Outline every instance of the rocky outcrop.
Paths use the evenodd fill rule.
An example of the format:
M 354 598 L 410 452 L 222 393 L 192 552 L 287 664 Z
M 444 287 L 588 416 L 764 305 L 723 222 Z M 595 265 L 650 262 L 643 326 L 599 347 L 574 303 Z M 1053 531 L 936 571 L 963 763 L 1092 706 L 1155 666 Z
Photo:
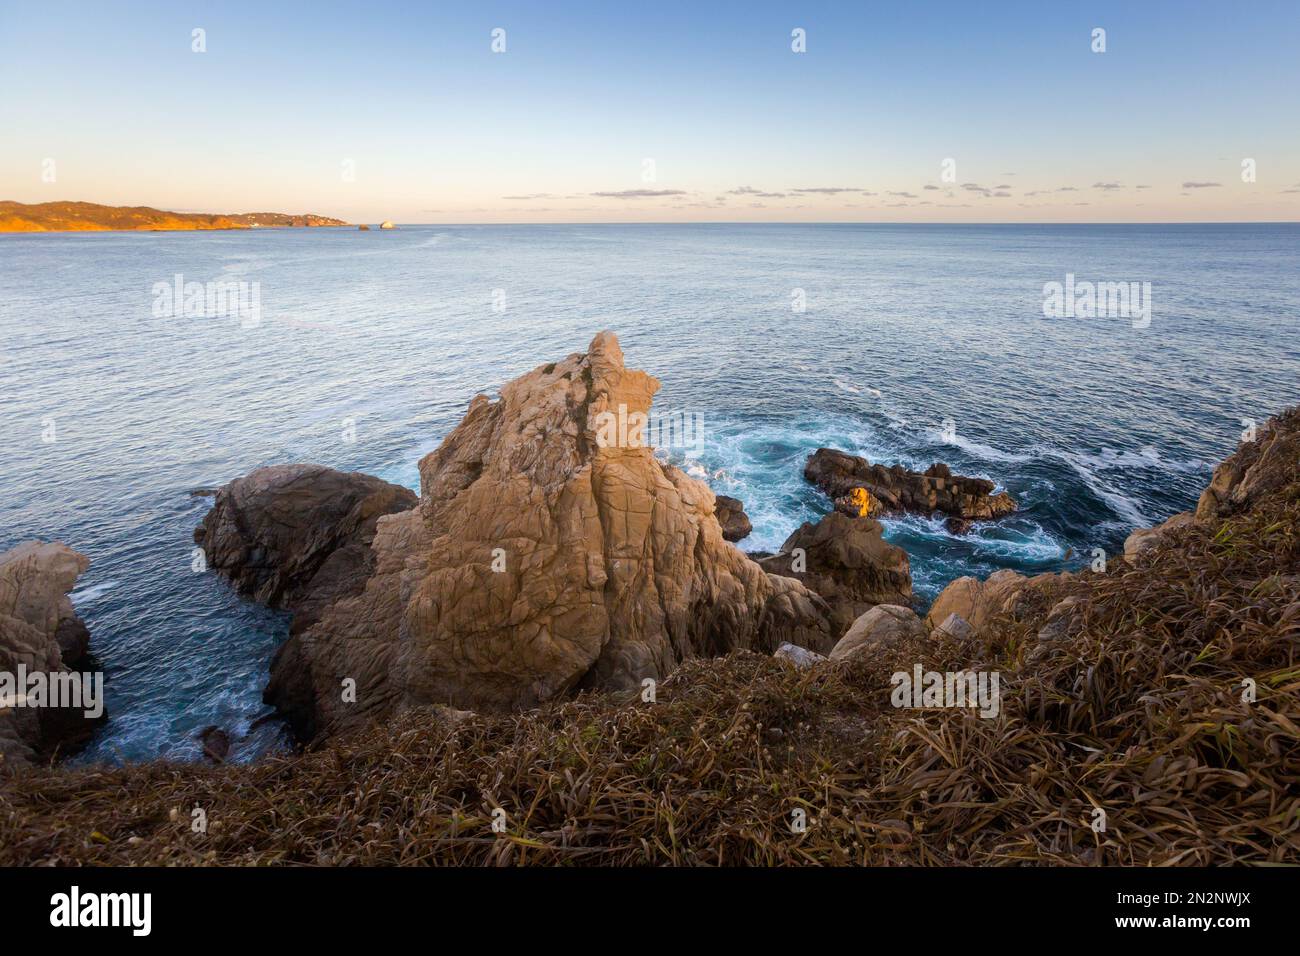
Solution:
M 274 661 L 266 696 L 305 737 L 345 730 L 413 706 L 442 703 L 479 712 L 526 708 L 582 688 L 633 689 L 647 678 L 663 678 L 682 659 L 748 648 L 772 653 L 784 641 L 824 652 L 834 643 L 824 601 L 794 580 L 773 576 L 725 541 L 707 485 L 656 459 L 636 428 L 618 427 L 646 414 L 659 383 L 645 372 L 626 368 L 616 337 L 602 332 L 585 352 L 545 365 L 503 386 L 497 402 L 480 395 L 438 449 L 420 461 L 421 491 L 417 506 L 402 511 L 391 494 L 361 513 L 376 517 L 368 557 L 347 588 L 318 589 L 313 564 L 301 556 L 336 551 L 338 513 L 356 526 L 361 514 L 320 497 L 321 519 L 302 520 L 300 504 L 275 504 L 303 483 L 291 473 L 249 477 L 247 488 L 225 488 L 205 526 L 205 549 L 213 544 L 212 562 L 253 595 L 329 593 L 333 601 L 315 600 L 310 622 L 298 624 Z M 299 532 L 283 533 L 285 523 L 323 541 L 321 547 L 301 547 Z
M 910 608 L 897 605 L 883 604 L 871 609 L 858 618 L 830 652 L 830 661 L 841 661 L 863 654 L 870 654 L 882 648 L 900 643 L 908 639 L 925 640 L 927 632 L 919 617 Z
M 995 485 L 988 480 L 953 475 L 947 465 L 936 463 L 922 473 L 909 470 L 900 465 L 871 464 L 867 459 L 829 448 L 819 448 L 807 461 L 804 472 L 806 478 L 835 500 L 837 508 L 848 514 L 869 516 L 908 513 L 930 515 L 937 512 L 966 521 L 994 519 L 1016 511 L 1016 503 L 1006 492 L 994 494 Z M 866 499 L 860 494 L 859 489 L 866 491 Z
M 1124 545 L 1124 555 L 1126 559 L 1131 559 L 1164 540 L 1172 532 L 1195 523 L 1195 515 L 1190 512 L 1182 512 L 1153 527 L 1135 530 L 1126 539 Z
M 1241 442 L 1235 452 L 1215 467 L 1210 483 L 1201 494 L 1194 512 L 1181 512 L 1153 527 L 1135 529 L 1124 542 L 1124 557 L 1131 561 L 1147 550 L 1169 540 L 1175 532 L 1195 525 L 1249 511 L 1259 500 L 1291 484 L 1295 479 L 1295 465 L 1300 459 L 1300 408 L 1292 408 L 1270 419 L 1261 426 L 1253 440 Z
M 1254 440 L 1242 442 L 1236 451 L 1215 468 L 1210 484 L 1200 496 L 1195 513 L 1197 520 L 1226 517 L 1249 510 L 1258 500 L 1294 482 L 1296 465 L 1300 458 L 1300 407 L 1290 409 L 1267 421 L 1258 430 Z
M 883 541 L 883 525 L 871 518 L 852 517 L 833 511 L 815 523 L 805 523 L 788 538 L 777 555 L 760 559 L 760 564 L 769 571 L 798 580 L 826 601 L 830 607 L 833 632 L 840 635 L 862 614 L 877 604 L 910 604 L 912 597 L 910 563 L 906 551 Z
M 87 718 L 84 707 L 60 707 L 31 705 L 26 682 L 20 686 L 19 676 L 41 674 L 47 687 L 57 675 L 80 681 L 80 668 L 90 663 L 87 658 L 89 631 L 75 612 L 68 595 L 90 560 L 62 544 L 28 541 L 0 555 L 0 673 L 4 679 L 0 684 L 0 768 L 19 766 L 73 750 L 87 740 L 103 716 Z
M 952 581 L 937 597 L 926 615 L 925 623 L 928 628 L 947 628 L 949 618 L 954 615 L 963 621 L 974 634 L 983 635 L 992 620 L 1002 614 L 1016 615 L 1031 609 L 1036 599 L 1047 600 L 1055 590 L 1076 578 L 1070 572 L 1048 573 L 1027 577 L 1010 570 L 1001 570 L 982 580 L 967 575 Z
M 295 631 L 314 624 L 323 610 L 341 598 L 359 593 L 373 570 L 375 557 L 370 547 L 379 517 L 412 509 L 419 499 L 408 489 L 359 473 L 346 473 L 315 464 L 290 464 L 260 468 L 218 490 L 212 507 L 193 536 L 203 548 L 209 567 L 229 578 L 239 592 L 269 606 L 293 610 Z
M 382 230 L 390 230 L 396 228 L 395 224 L 391 221 L 386 220 L 380 224 L 379 228 Z
M 744 511 L 743 502 L 735 498 L 718 494 L 715 498 L 715 515 L 722 530 L 724 540 L 734 542 L 742 540 L 752 532 L 752 523 Z

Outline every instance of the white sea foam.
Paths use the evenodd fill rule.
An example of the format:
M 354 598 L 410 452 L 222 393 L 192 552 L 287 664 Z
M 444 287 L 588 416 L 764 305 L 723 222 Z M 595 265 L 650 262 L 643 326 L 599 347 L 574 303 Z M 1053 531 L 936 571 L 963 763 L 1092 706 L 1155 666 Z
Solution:
M 117 584 L 117 580 L 110 580 L 97 585 L 75 590 L 68 595 L 74 606 L 84 606 L 91 603 L 111 591 Z

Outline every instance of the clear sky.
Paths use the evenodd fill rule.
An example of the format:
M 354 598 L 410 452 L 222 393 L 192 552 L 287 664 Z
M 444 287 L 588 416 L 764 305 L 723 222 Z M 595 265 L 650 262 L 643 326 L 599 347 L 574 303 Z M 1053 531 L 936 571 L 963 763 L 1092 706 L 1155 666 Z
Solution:
M 1167 221 L 1300 219 L 1300 2 L 905 2 L 783 3 L 747 2 L 363 2 L 84 2 L 0 0 L 0 198 L 31 202 L 72 199 L 190 211 L 309 211 L 356 221 L 447 222 L 682 221 Z M 806 53 L 792 51 L 794 29 L 806 30 Z M 1093 29 L 1105 29 L 1105 53 L 1093 52 Z M 504 29 L 505 52 L 494 53 L 492 31 Z M 205 31 L 206 52 L 193 52 L 195 28 Z M 1255 182 L 1243 181 L 1242 161 L 1254 160 Z

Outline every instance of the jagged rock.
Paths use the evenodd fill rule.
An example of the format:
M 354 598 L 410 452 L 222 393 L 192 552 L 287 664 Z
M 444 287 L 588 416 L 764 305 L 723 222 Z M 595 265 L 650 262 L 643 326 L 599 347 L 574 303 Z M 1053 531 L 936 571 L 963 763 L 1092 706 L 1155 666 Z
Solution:
M 420 463 L 421 493 L 416 508 L 377 516 L 363 582 L 318 612 L 308 627 L 297 625 L 275 658 L 266 695 L 304 737 L 340 732 L 411 707 L 440 703 L 487 713 L 529 707 L 580 688 L 629 690 L 648 678 L 663 678 L 682 658 L 717 655 L 742 648 L 773 652 L 783 641 L 825 651 L 833 642 L 824 602 L 797 582 L 770 575 L 723 539 L 709 487 L 661 461 L 637 441 L 640 431 L 616 426 L 647 412 L 659 382 L 644 372 L 626 368 L 616 337 L 602 332 L 585 352 L 542 366 L 505 385 L 495 403 L 482 394 L 472 401 L 462 422 Z M 248 579 L 253 593 L 268 595 L 288 590 L 301 575 L 281 572 L 280 562 L 303 563 L 291 535 L 286 547 L 267 547 L 260 536 L 281 540 L 277 522 L 250 515 L 251 497 L 230 495 L 256 534 L 231 537 L 256 571 L 227 570 L 237 580 Z M 332 520 L 304 522 L 288 507 L 290 523 L 322 533 Z M 280 513 L 271 496 L 259 498 L 261 508 Z
M 815 523 L 805 523 L 788 538 L 778 554 L 760 561 L 764 568 L 774 573 L 796 579 L 815 592 L 830 606 L 832 627 L 835 633 L 842 633 L 865 611 L 877 604 L 911 604 L 912 592 L 909 560 L 905 551 L 884 541 L 882 524 L 870 518 L 850 517 L 840 512 L 832 512 Z M 795 552 L 802 548 L 802 561 Z
M 346 473 L 315 464 L 290 464 L 260 468 L 218 490 L 214 504 L 193 536 L 203 547 L 209 567 L 229 578 L 238 591 L 263 603 L 294 611 L 294 630 L 308 628 L 326 607 L 343 597 L 360 592 L 373 569 L 374 557 L 370 547 L 379 517 L 413 508 L 419 499 L 410 490 L 361 473 Z
M 896 605 L 882 604 L 871 609 L 858 618 L 831 651 L 829 657 L 830 661 L 840 661 L 912 638 L 923 640 L 929 636 L 918 615 L 909 608 Z
M 825 656 L 796 645 L 788 643 L 783 643 L 777 649 L 773 656 L 791 662 L 797 669 L 805 669 L 828 659 Z
M 743 510 L 743 502 L 733 497 L 717 495 L 715 501 L 716 517 L 722 529 L 724 540 L 734 542 L 742 540 L 752 532 L 752 523 Z
M 24 694 L 26 687 L 17 687 L 20 665 L 28 675 L 39 672 L 47 675 L 74 674 L 91 662 L 86 658 L 90 633 L 76 614 L 68 595 L 89 564 L 89 559 L 60 543 L 28 541 L 0 555 L 0 671 L 8 676 L 15 697 Z M 55 751 L 66 753 L 85 743 L 103 717 L 86 718 L 83 709 L 21 706 L 7 694 L 0 701 L 0 767 L 14 767 L 51 756 Z
M 1195 514 L 1188 512 L 1183 512 L 1173 516 L 1162 523 L 1151 528 L 1137 529 L 1126 538 L 1124 545 L 1124 556 L 1131 559 L 1147 549 L 1155 545 L 1167 534 L 1178 529 L 1195 523 Z
M 1261 497 L 1284 487 L 1295 481 L 1296 462 L 1300 460 L 1300 406 L 1288 410 L 1270 419 L 1257 429 L 1255 441 L 1241 443 L 1235 452 L 1215 468 L 1209 485 L 1199 498 L 1195 514 L 1198 520 L 1224 517 L 1247 510 Z
M 848 514 L 861 514 L 854 500 L 854 489 L 865 489 L 869 497 L 867 515 L 875 515 L 907 512 L 929 515 L 937 512 L 969 521 L 994 519 L 1015 511 L 1017 503 L 1006 493 L 993 494 L 995 485 L 987 480 L 953 475 L 947 465 L 936 463 L 922 473 L 909 470 L 900 465 L 888 466 L 870 463 L 864 458 L 833 449 L 821 448 L 808 458 L 804 472 L 806 479 L 815 484 L 836 501 L 836 507 Z

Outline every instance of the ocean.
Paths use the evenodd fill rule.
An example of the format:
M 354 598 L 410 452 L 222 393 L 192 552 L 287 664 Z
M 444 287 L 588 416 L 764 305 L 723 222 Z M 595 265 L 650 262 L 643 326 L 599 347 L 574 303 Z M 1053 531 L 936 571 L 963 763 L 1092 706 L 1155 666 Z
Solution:
M 93 560 L 73 597 L 103 671 L 110 718 L 78 762 L 199 759 L 196 731 L 215 723 L 232 732 L 235 760 L 250 760 L 287 742 L 260 699 L 271 654 L 287 633 L 288 617 L 238 598 L 215 574 L 194 569 L 192 533 L 211 500 L 190 495 L 274 462 L 313 461 L 418 487 L 417 463 L 459 420 L 472 396 L 585 347 L 599 329 L 616 331 L 630 366 L 647 369 L 664 383 L 655 407 L 702 423 L 702 440 L 664 454 L 721 493 L 742 498 L 755 527 L 743 550 L 775 550 L 798 525 L 829 510 L 829 502 L 801 478 L 804 458 L 821 445 L 919 469 L 942 460 L 959 473 L 987 477 L 1018 499 L 1018 514 L 958 538 L 927 517 L 886 521 L 888 539 L 907 549 L 921 606 L 954 577 L 1009 568 L 1026 573 L 1082 567 L 1098 548 L 1115 555 L 1128 532 L 1192 506 L 1217 461 L 1234 449 L 1244 429 L 1300 399 L 1300 225 L 648 225 L 406 226 L 396 230 L 312 229 L 215 232 L 0 235 L 0 551 L 31 538 L 62 540 Z M 1045 284 L 1150 282 L 1150 317 L 1045 317 Z M 161 290 L 181 282 L 250 282 L 259 314 L 168 308 Z

